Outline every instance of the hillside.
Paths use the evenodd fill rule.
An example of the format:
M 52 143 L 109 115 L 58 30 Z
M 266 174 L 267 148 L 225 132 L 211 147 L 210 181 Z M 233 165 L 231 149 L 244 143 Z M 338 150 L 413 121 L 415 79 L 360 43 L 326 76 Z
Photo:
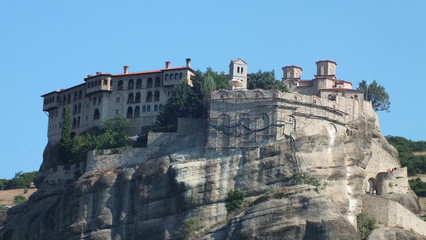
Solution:
M 22 195 L 27 199 L 35 192 L 38 190 L 35 188 L 31 188 L 29 189 L 28 189 L 27 193 L 24 193 L 24 189 L 18 189 L 4 190 L 0 191 L 0 205 L 10 206 L 14 206 L 16 205 L 14 202 L 14 197 L 18 195 Z

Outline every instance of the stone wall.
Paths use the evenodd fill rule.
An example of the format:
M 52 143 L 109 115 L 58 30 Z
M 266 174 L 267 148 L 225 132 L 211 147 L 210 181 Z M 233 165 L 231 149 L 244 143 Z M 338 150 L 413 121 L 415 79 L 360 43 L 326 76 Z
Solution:
M 46 173 L 44 174 L 44 178 L 43 183 L 49 185 L 54 185 L 63 184 L 74 180 L 86 171 L 86 164 L 84 163 L 76 163 L 74 164 L 60 165 L 48 169 Z
M 407 168 L 405 167 L 403 168 L 397 168 L 397 169 L 390 172 L 384 172 L 378 173 L 376 178 L 377 194 L 383 195 L 394 194 L 400 193 L 405 194 L 409 191 L 409 187 L 407 175 Z
M 371 216 L 375 217 L 378 223 L 386 226 L 402 228 L 409 231 L 426 236 L 426 222 L 421 219 L 402 205 L 394 201 L 377 196 L 368 194 L 363 195 L 363 207 L 365 212 Z
M 209 133 L 208 148 L 226 148 L 257 147 L 266 143 L 280 139 L 299 129 L 304 128 L 309 125 L 327 122 L 343 126 L 356 119 L 364 113 L 364 105 L 368 106 L 363 100 L 359 100 L 338 96 L 334 100 L 330 100 L 313 96 L 309 96 L 296 93 L 285 93 L 275 90 L 258 90 L 235 91 L 223 90 L 216 91 L 211 94 L 210 104 L 209 125 Z M 371 114 L 369 110 L 366 111 Z

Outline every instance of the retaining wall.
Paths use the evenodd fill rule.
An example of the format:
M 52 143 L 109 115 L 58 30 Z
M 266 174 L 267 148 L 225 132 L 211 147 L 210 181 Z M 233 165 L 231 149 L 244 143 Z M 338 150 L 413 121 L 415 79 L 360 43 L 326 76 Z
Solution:
M 426 237 L 426 222 L 421 219 L 409 210 L 400 204 L 394 201 L 377 196 L 368 194 L 364 194 L 362 198 L 363 202 L 363 207 L 364 211 L 371 216 L 375 217 L 378 223 L 386 226 L 393 227 L 403 228 L 403 229 L 417 233 Z

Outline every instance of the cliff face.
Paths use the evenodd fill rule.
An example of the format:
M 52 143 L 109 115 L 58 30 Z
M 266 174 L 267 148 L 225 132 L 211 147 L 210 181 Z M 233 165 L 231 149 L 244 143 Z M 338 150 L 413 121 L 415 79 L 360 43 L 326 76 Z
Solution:
M 100 169 L 91 169 L 68 184 L 46 182 L 47 176 L 40 180 L 42 188 L 33 195 L 28 202 L 9 210 L 6 224 L 0 231 L 0 239 L 183 239 L 184 225 L 194 218 L 201 228 L 195 237 L 201 239 L 356 239 L 356 216 L 362 209 L 361 197 L 369 187 L 368 179 L 375 176 L 380 170 L 399 166 L 395 151 L 380 134 L 375 117 L 363 116 L 345 126 L 325 122 L 309 125 L 293 133 L 294 139 L 284 139 L 256 148 L 218 150 L 205 148 L 206 142 L 205 132 L 181 136 L 148 156 L 136 157 L 130 162 L 119 166 Z M 225 206 L 226 195 L 233 187 L 245 193 L 245 208 L 228 216 Z M 308 172 L 321 181 L 321 187 L 317 193 L 312 185 L 292 185 L 293 174 L 298 171 Z

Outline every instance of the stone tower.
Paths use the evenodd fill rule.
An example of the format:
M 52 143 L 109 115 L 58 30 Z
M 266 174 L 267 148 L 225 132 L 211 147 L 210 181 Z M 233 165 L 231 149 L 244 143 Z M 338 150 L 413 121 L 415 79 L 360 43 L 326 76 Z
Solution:
M 230 89 L 247 89 L 247 63 L 241 59 L 236 59 L 238 60 L 231 60 L 229 67 L 230 67 L 229 74 L 230 77 L 229 86 Z
M 300 85 L 301 74 L 302 74 L 303 69 L 300 67 L 294 65 L 290 65 L 282 68 L 283 72 L 283 79 L 282 77 L 283 82 L 287 87 L 290 90 L 292 90 Z

